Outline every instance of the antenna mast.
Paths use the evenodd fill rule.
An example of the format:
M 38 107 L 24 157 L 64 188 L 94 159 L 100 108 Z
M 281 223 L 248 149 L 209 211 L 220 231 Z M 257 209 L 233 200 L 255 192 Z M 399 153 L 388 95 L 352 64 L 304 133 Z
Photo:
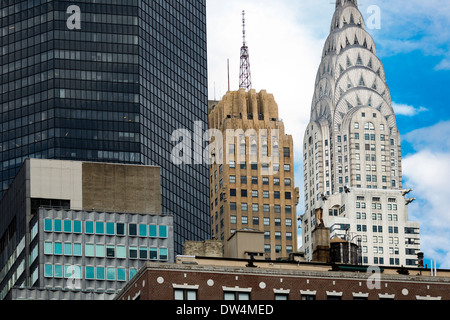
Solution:
M 240 68 L 240 79 L 239 88 L 243 88 L 247 91 L 252 88 L 251 77 L 250 67 L 249 52 L 248 47 L 246 43 L 245 18 L 245 11 L 242 11 L 243 34 L 243 46 L 241 47 Z

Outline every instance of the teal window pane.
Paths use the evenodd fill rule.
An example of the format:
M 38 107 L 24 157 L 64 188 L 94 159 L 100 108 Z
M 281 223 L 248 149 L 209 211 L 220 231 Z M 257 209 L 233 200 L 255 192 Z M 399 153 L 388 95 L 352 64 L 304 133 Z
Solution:
M 77 279 L 81 279 L 82 275 L 81 268 L 80 266 L 66 265 L 64 267 L 64 277 L 67 278 Z
M 89 266 L 85 268 L 85 275 L 86 279 L 95 279 L 95 268 L 90 266 Z
M 82 245 L 79 243 L 74 243 L 73 246 L 73 254 L 76 256 L 81 256 L 82 254 Z
M 126 251 L 125 246 L 119 246 L 119 244 L 116 248 L 116 257 L 119 258 L 126 258 Z
M 48 264 L 47 264 L 45 265 L 44 266 L 44 276 L 47 277 L 53 277 L 53 266 Z
M 73 267 L 71 266 L 65 265 L 64 268 L 64 277 L 67 278 L 71 277 L 73 273 Z
M 57 232 L 61 232 L 62 230 L 62 221 L 60 220 L 54 220 L 54 231 Z
M 64 255 L 72 255 L 72 244 L 70 243 L 64 243 Z
M 44 231 L 50 232 L 53 231 L 52 227 L 53 224 L 51 219 L 45 219 L 44 222 Z
M 159 250 L 160 260 L 167 260 L 168 258 L 168 252 L 167 248 L 160 248 Z
M 167 226 L 162 226 L 164 225 L 160 226 L 159 227 L 159 237 L 166 238 L 167 238 Z
M 137 270 L 135 269 L 131 269 L 129 270 L 130 280 L 137 274 Z
M 139 227 L 139 236 L 143 236 L 143 237 L 147 236 L 147 226 L 142 224 L 140 224 Z
M 73 224 L 74 233 L 80 233 L 82 232 L 81 227 L 81 221 L 74 221 Z
M 96 257 L 105 257 L 105 246 L 101 244 L 97 245 L 96 246 Z
M 53 254 L 53 244 L 50 242 L 45 242 L 44 245 L 44 254 Z
M 96 270 L 96 279 L 99 280 L 105 280 L 105 268 L 103 267 L 97 267 Z
M 115 269 L 113 268 L 106 268 L 107 281 L 108 280 L 114 280 L 116 279 L 115 274 Z
M 147 259 L 147 248 L 145 247 L 140 247 L 139 250 L 139 258 L 142 259 Z
M 149 251 L 149 258 L 152 260 L 157 260 L 157 248 L 150 248 Z
M 106 223 L 106 234 L 109 235 L 115 235 L 115 224 L 113 223 L 108 223 L 110 222 Z
M 70 220 L 64 220 L 64 232 L 72 232 L 72 221 Z
M 54 245 L 54 254 L 57 255 L 62 255 L 62 243 L 60 242 L 55 242 Z
M 86 221 L 85 224 L 85 232 L 91 234 L 95 233 L 94 232 L 94 227 L 92 226 L 94 226 L 92 221 Z
M 54 268 L 54 277 L 58 278 L 62 278 L 63 276 L 63 266 L 61 265 L 55 265 Z
M 94 245 L 92 244 L 86 244 L 85 247 L 85 255 L 89 257 L 93 257 L 94 255 Z
M 123 268 L 118 268 L 117 271 L 117 280 L 120 281 L 126 281 L 126 270 Z
M 129 247 L 129 258 L 135 258 L 133 259 L 137 258 L 137 247 Z
M 157 237 L 157 226 L 155 225 L 150 225 L 149 228 L 149 236 L 152 237 Z
M 73 270 L 74 278 L 77 279 L 81 279 L 82 277 L 82 267 L 80 266 L 73 266 Z
M 102 222 L 96 222 L 96 234 L 104 234 L 104 223 Z
M 136 236 L 137 234 L 137 225 L 135 224 L 129 224 L 129 235 L 132 236 Z

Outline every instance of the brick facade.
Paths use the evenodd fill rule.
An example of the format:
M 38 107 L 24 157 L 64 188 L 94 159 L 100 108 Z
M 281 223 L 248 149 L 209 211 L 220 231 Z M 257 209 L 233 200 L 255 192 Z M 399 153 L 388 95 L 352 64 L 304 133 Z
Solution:
M 148 263 L 122 291 L 116 298 L 120 300 L 174 300 L 174 288 L 183 288 L 196 291 L 197 300 L 224 300 L 224 291 L 249 292 L 249 299 L 254 300 L 274 300 L 276 294 L 284 295 L 290 300 L 301 300 L 306 295 L 314 296 L 314 300 L 327 300 L 334 297 L 338 297 L 342 300 L 352 300 L 360 298 L 371 300 L 379 300 L 383 298 L 388 298 L 396 300 L 419 300 L 424 298 L 446 300 L 450 299 L 450 279 L 447 273 L 442 277 L 432 277 L 424 269 L 421 276 L 417 268 L 408 275 L 393 274 L 393 270 L 381 270 L 378 289 L 373 280 L 374 274 L 367 272 L 331 271 L 331 265 L 319 264 L 297 264 L 297 269 L 291 264 L 294 269 L 279 269 L 273 264 L 266 267 L 249 268 L 244 266 L 233 266 L 182 264 L 162 264 Z

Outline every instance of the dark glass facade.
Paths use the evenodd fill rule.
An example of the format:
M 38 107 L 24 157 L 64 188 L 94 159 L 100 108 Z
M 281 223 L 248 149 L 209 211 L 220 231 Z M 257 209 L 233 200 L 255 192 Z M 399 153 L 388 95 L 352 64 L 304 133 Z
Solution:
M 193 130 L 195 121 L 201 121 L 207 130 L 206 0 L 95 0 L 62 1 L 40 0 L 26 1 L 0 0 L 0 63 L 2 72 L 0 78 L 0 188 L 2 197 L 25 158 L 40 158 L 154 165 L 162 166 L 162 210 L 175 215 L 175 253 L 181 253 L 183 241 L 209 238 L 209 225 L 208 168 L 206 164 L 179 166 L 171 163 L 171 153 L 174 146 L 170 136 L 178 128 Z M 72 15 L 66 11 L 71 4 L 80 7 L 81 29 L 69 29 L 66 22 Z

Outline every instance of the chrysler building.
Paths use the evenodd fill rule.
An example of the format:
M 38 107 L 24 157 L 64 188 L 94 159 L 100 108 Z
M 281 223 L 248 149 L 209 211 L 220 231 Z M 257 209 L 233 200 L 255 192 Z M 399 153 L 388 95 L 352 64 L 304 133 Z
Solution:
M 391 100 L 390 92 L 385 79 L 385 70 L 377 55 L 375 43 L 367 30 L 356 0 L 338 0 L 332 21 L 330 33 L 323 48 L 322 58 L 317 75 L 311 109 L 311 119 L 304 136 L 304 189 L 305 211 L 300 217 L 302 230 L 302 248 L 307 259 L 311 260 L 315 249 L 311 234 L 319 226 L 330 228 L 330 238 L 338 237 L 359 244 L 358 263 L 368 265 L 412 266 L 417 264 L 417 254 L 420 248 L 419 224 L 408 220 L 408 204 L 415 199 L 405 197 L 412 190 L 404 190 L 402 184 L 401 141 Z

